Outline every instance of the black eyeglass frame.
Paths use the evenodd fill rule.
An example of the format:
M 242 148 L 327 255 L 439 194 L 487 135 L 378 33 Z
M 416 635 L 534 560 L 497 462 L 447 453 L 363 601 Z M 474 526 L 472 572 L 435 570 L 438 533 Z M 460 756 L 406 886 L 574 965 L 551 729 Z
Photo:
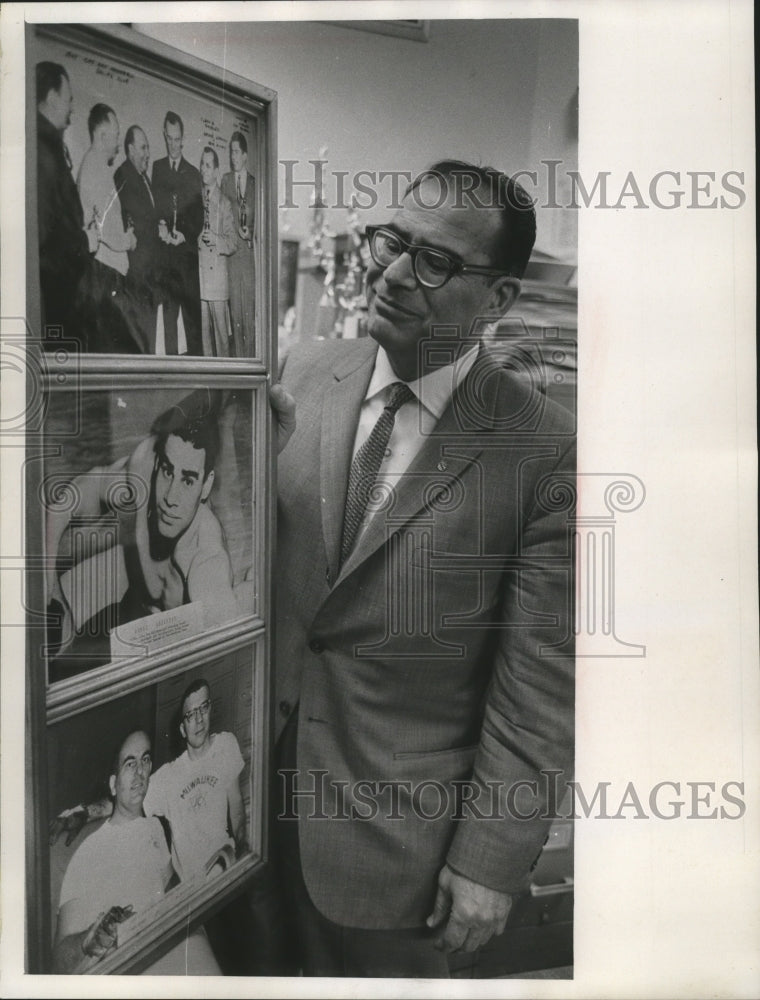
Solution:
M 198 706 L 184 713 L 182 717 L 184 722 L 188 724 L 193 720 L 199 721 L 208 715 L 211 707 L 211 699 L 207 699 Z
M 470 273 L 494 277 L 502 276 L 506 277 L 511 276 L 509 272 L 477 265 L 466 264 L 456 260 L 447 253 L 437 248 L 424 245 L 412 244 L 404 240 L 396 231 L 385 226 L 367 225 L 365 229 L 370 253 L 374 262 L 380 267 L 386 268 L 405 253 L 410 253 L 413 273 L 418 283 L 427 288 L 436 289 L 444 286 L 454 275 Z M 439 284 L 433 284 L 420 278 L 417 266 L 417 255 L 422 251 L 427 251 L 447 261 L 450 266 L 449 272 Z M 374 239 L 377 234 L 386 234 L 394 238 L 400 244 L 402 250 L 393 261 L 386 264 L 376 258 L 374 246 Z

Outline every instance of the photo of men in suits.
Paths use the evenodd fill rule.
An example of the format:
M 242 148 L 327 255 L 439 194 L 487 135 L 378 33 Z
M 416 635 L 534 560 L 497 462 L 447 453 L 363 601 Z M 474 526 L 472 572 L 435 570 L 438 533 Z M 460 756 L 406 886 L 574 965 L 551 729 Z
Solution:
M 124 141 L 125 160 L 115 171 L 114 178 L 121 208 L 124 228 L 134 230 L 137 246 L 128 251 L 129 267 L 126 280 L 127 294 L 130 300 L 135 339 L 142 345 L 143 353 L 155 354 L 157 307 L 157 276 L 161 262 L 162 244 L 158 236 L 158 221 L 156 205 L 148 173 L 150 161 L 150 150 L 146 133 L 137 124 L 127 128 Z
M 535 238 L 535 213 L 529 198 L 515 181 L 494 169 L 443 160 L 409 186 L 400 209 L 381 226 L 367 227 L 371 257 L 366 279 L 368 338 L 297 345 L 287 357 L 280 378 L 296 404 L 296 430 L 279 457 L 276 660 L 277 752 L 281 800 L 274 849 L 279 891 L 285 900 L 291 966 L 307 975 L 447 977 L 447 952 L 476 950 L 500 931 L 543 846 L 551 820 L 545 774 L 555 772 L 560 789 L 572 774 L 574 736 L 574 685 L 571 641 L 572 551 L 566 513 L 546 500 L 549 486 L 574 480 L 574 431 L 570 414 L 507 368 L 483 341 L 483 331 L 513 307 Z M 293 417 L 279 395 L 274 401 L 287 421 Z
M 198 239 L 203 348 L 206 356 L 228 357 L 230 331 L 228 302 L 229 296 L 228 267 L 230 258 L 237 251 L 237 243 L 232 206 L 228 198 L 221 192 L 218 181 L 219 160 L 216 151 L 206 146 L 201 155 L 200 170 L 203 186 L 203 199 L 204 217 L 203 230 Z
M 73 308 L 76 290 L 89 261 L 89 255 L 97 249 L 98 240 L 95 226 L 85 227 L 84 215 L 72 171 L 72 162 L 63 136 L 70 124 L 74 106 L 72 90 L 66 69 L 59 63 L 44 61 L 36 65 L 37 138 L 37 207 L 42 339 L 45 347 L 55 347 L 56 338 L 47 338 L 46 326 L 62 328 L 63 336 L 73 337 L 75 333 Z
M 202 185 L 199 171 L 183 157 L 184 124 L 180 116 L 169 110 L 165 115 L 163 132 L 168 155 L 153 164 L 152 184 L 159 222 L 159 237 L 163 244 L 163 263 L 161 279 L 161 299 L 166 355 L 178 354 L 178 321 L 181 312 L 188 354 L 199 356 L 202 352 L 199 273 L 198 268 L 198 239 L 203 227 Z
M 113 108 L 103 103 L 96 103 L 88 114 L 88 128 L 91 144 L 83 159 L 78 172 L 77 185 L 86 224 L 97 229 L 98 246 L 81 280 L 78 291 L 80 331 L 87 350 L 100 353 L 139 353 L 142 345 L 135 339 L 133 325 L 130 319 L 131 305 L 126 293 L 126 276 L 129 266 L 128 252 L 136 248 L 136 239 L 133 227 L 124 225 L 113 173 L 113 164 L 119 150 L 119 123 Z
M 229 147 L 231 170 L 222 177 L 221 189 L 232 205 L 236 237 L 236 252 L 230 257 L 228 265 L 230 307 L 235 357 L 250 357 L 255 355 L 255 245 L 254 232 L 256 196 L 255 179 L 248 169 L 248 143 L 245 135 L 237 130 L 231 137 Z

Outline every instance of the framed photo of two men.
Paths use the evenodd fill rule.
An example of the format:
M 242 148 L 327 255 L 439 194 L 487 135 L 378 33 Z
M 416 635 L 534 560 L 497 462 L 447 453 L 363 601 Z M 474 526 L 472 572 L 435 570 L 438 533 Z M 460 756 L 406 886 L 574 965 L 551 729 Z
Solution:
M 27 971 L 31 973 L 221 973 L 232 934 L 250 934 L 241 894 L 266 856 L 270 644 L 273 499 L 273 449 L 268 387 L 276 362 L 275 271 L 275 93 L 122 28 L 48 24 L 27 27 L 27 361 L 36 419 L 27 421 L 25 465 L 27 653 Z

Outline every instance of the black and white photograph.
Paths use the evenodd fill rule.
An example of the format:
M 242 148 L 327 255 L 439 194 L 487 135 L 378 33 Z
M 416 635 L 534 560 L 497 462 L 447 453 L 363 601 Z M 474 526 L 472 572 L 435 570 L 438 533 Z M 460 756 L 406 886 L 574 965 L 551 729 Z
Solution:
M 748 998 L 758 995 L 757 896 L 760 765 L 754 296 L 754 160 L 749 0 L 702 0 L 685 19 L 677 2 L 299 3 L 263 5 L 3 5 L 2 177 L 2 668 L 3 913 L 0 953 L 9 994 L 73 996 L 80 987 L 111 996 L 432 996 Z
M 265 121 L 253 102 L 236 101 L 234 92 L 227 94 L 221 78 L 208 87 L 184 88 L 166 64 L 152 63 L 91 34 L 62 25 L 31 29 L 29 97 L 36 107 L 36 167 L 30 142 L 28 164 L 30 182 L 36 175 L 40 333 L 44 347 L 54 352 L 59 336 L 77 340 L 81 353 L 252 359 L 263 356 L 256 334 L 258 254 L 269 252 L 262 223 L 265 201 L 258 187 L 265 183 Z M 266 311 L 259 303 L 259 325 Z
M 260 857 L 262 760 L 257 745 L 264 716 L 261 650 L 246 646 L 221 658 L 209 657 L 204 664 L 51 724 L 48 729 L 49 797 L 51 972 L 68 975 L 127 971 L 141 958 L 148 974 L 179 975 L 243 974 L 247 939 L 256 931 L 237 897 L 180 937 L 178 943 L 158 948 L 161 939 L 171 941 L 212 893 L 217 897 Z M 166 936 L 173 921 L 174 937 Z
M 45 524 L 46 604 L 48 623 L 45 645 L 49 685 L 107 665 L 168 651 L 176 658 L 178 644 L 196 641 L 206 632 L 255 615 L 261 596 L 262 574 L 255 555 L 255 495 L 253 442 L 255 438 L 251 393 L 203 386 L 189 391 L 182 388 L 52 391 L 44 434 L 51 443 L 60 442 L 57 455 L 47 460 L 40 493 Z

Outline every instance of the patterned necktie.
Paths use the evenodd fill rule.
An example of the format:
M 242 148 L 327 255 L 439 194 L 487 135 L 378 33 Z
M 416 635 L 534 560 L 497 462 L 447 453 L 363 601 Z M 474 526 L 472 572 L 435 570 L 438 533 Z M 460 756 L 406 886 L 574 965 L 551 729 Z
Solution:
M 155 207 L 155 202 L 152 193 L 151 187 L 146 174 L 142 173 L 141 175 L 146 187 L 153 207 Z
M 395 420 L 396 413 L 403 404 L 415 398 L 414 394 L 406 383 L 396 382 L 391 385 L 385 407 L 367 439 L 358 450 L 350 468 L 341 547 L 341 564 L 345 561 L 353 546 L 390 439 Z

